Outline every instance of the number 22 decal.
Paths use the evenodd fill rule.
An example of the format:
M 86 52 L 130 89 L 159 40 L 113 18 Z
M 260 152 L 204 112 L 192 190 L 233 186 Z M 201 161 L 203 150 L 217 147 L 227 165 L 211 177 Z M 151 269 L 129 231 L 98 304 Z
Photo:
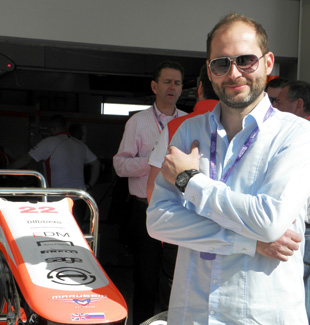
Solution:
M 21 214 L 22 213 L 58 213 L 56 209 L 53 207 L 34 207 L 24 206 L 19 208 Z

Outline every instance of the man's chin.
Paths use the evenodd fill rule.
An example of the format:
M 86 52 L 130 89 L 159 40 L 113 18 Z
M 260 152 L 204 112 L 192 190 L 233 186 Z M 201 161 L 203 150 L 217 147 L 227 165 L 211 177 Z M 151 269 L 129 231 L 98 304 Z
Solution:
M 169 96 L 166 98 L 166 102 L 169 104 L 174 104 L 175 105 L 178 99 L 176 96 Z
M 243 109 L 247 107 L 253 101 L 249 100 L 248 96 L 242 96 L 238 95 L 240 96 L 230 97 L 226 97 L 222 98 L 222 101 L 228 106 L 232 108 L 239 109 Z
M 259 98 L 262 93 L 263 90 L 259 91 L 246 94 L 239 94 L 235 96 L 223 96 L 223 98 L 221 98 L 221 101 L 228 106 L 235 109 L 244 109 L 246 108 L 253 103 Z
M 224 101 L 225 104 L 229 107 L 235 109 L 245 109 L 249 104 L 250 103 L 244 102 L 226 102 Z

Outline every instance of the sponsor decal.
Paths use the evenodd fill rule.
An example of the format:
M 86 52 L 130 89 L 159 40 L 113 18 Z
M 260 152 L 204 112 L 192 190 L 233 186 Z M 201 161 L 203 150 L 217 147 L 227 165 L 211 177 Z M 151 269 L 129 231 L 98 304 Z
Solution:
M 70 237 L 70 235 L 68 233 L 62 234 L 58 232 L 40 232 L 36 233 L 33 233 L 33 237 Z
M 78 305 L 85 306 L 90 304 L 91 300 L 92 299 L 86 299 L 82 300 L 78 299 L 73 299 L 73 302 Z
M 54 239 L 56 240 L 51 240 L 37 241 L 37 246 L 53 246 L 60 245 L 65 246 L 63 245 L 68 246 L 74 246 L 73 242 L 69 241 L 65 241 Z
M 42 254 L 60 253 L 71 253 L 78 254 L 78 251 L 74 250 L 59 249 L 56 249 L 52 250 L 46 250 L 39 252 Z
M 105 314 L 103 313 L 74 313 L 70 315 L 72 316 L 71 317 L 72 321 L 90 320 L 104 320 L 105 318 Z
M 64 295 L 52 296 L 52 300 L 57 300 L 65 302 L 71 302 L 74 300 L 89 299 L 93 302 L 101 301 L 102 300 L 107 298 L 107 295 L 93 294 L 70 294 L 68 295 Z
M 69 257 L 51 257 L 53 258 L 48 258 L 44 260 L 48 263 L 62 262 L 67 263 L 79 263 L 83 262 L 83 260 L 79 258 Z
M 96 277 L 93 275 L 88 271 L 80 268 L 72 267 L 60 267 L 49 272 L 47 276 L 47 280 L 48 279 L 55 283 L 63 285 L 87 285 L 92 283 L 96 281 Z
M 53 220 L 27 220 L 27 223 L 30 224 L 62 224 L 62 222 L 61 221 Z
M 74 304 L 79 307 L 87 307 L 94 303 L 96 303 L 103 300 L 107 298 L 107 296 L 105 295 L 68 295 L 64 296 L 53 296 L 52 299 L 55 300 L 60 301 L 64 303 L 69 303 Z

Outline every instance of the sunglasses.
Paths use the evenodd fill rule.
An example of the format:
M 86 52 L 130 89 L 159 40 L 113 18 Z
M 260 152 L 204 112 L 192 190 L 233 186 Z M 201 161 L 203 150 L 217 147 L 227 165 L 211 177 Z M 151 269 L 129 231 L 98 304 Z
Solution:
M 259 65 L 259 61 L 266 53 L 264 54 L 258 58 L 257 56 L 253 54 L 243 55 L 228 57 L 224 57 L 216 58 L 211 61 L 210 60 L 209 66 L 210 70 L 214 76 L 219 77 L 225 76 L 229 71 L 230 71 L 232 62 L 235 63 L 239 71 L 246 73 L 251 73 L 257 70 L 257 69 Z

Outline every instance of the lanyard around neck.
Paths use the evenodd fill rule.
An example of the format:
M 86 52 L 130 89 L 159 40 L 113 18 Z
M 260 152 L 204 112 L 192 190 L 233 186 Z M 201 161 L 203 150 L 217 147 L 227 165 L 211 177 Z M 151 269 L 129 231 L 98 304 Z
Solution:
M 242 146 L 242 147 L 237 156 L 234 162 L 231 166 L 221 178 L 220 181 L 224 182 L 225 184 L 233 169 L 238 162 L 244 155 L 250 147 L 252 144 L 257 135 L 259 130 L 258 126 L 256 126 Z M 217 136 L 217 129 L 215 129 L 215 130 L 211 135 L 210 156 L 210 178 L 214 180 L 216 179 L 216 158 Z M 273 110 L 272 106 L 270 106 L 264 117 L 263 122 L 265 122 L 271 115 L 273 111 Z
M 153 112 L 155 120 L 155 121 L 157 124 L 157 126 L 160 134 L 162 132 L 165 126 L 164 125 L 159 117 L 157 113 L 154 104 L 153 106 Z
M 221 178 L 220 181 L 225 183 L 230 175 L 233 169 L 238 162 L 244 155 L 250 147 L 257 135 L 259 130 L 258 125 L 251 133 L 243 145 L 236 158 L 234 162 L 231 166 Z M 210 157 L 210 169 L 209 174 L 211 179 L 216 180 L 216 152 L 217 142 L 217 128 L 215 131 L 211 134 Z M 207 260 L 215 260 L 216 254 L 201 252 L 200 255 L 201 258 Z M 264 122 L 272 115 L 273 109 L 271 105 L 265 115 L 263 122 Z
M 157 110 L 155 108 L 155 104 L 152 106 L 154 118 L 158 128 L 160 134 L 162 132 L 165 127 L 165 126 L 161 120 L 158 114 L 157 115 Z M 175 111 L 174 115 L 176 115 L 172 118 L 177 118 L 178 116 L 178 112 L 176 108 L 175 107 Z

